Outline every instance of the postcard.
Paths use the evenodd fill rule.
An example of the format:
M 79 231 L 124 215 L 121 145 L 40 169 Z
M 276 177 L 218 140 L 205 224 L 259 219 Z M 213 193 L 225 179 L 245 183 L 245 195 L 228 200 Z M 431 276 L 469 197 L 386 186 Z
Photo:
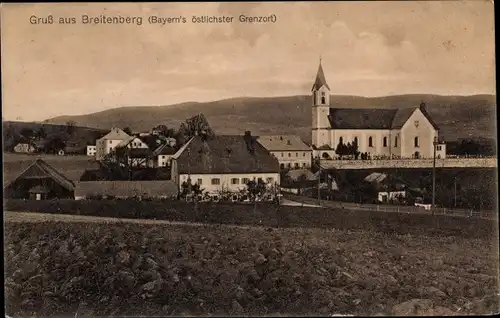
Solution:
M 1 3 L 2 128 L 4 191 L 4 215 L 5 311 L 9 317 L 40 316 L 399 316 L 483 315 L 499 313 L 498 184 L 494 6 L 492 1 L 309 1 L 305 2 L 93 3 Z

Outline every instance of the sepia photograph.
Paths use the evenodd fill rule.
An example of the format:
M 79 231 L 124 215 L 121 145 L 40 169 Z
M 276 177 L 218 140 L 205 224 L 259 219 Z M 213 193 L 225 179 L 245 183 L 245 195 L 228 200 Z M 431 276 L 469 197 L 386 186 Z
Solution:
M 4 308 L 6 317 L 74 317 L 431 316 L 495 315 L 500 313 L 496 79 L 494 1 L 366 1 L 248 2 L 0 3 L 4 238 Z

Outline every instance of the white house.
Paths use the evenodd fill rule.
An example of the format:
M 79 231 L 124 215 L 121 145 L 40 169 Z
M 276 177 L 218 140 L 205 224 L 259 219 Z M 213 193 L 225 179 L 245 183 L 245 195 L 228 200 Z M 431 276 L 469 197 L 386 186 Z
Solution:
M 95 156 L 96 154 L 96 146 L 94 145 L 87 145 L 86 152 L 87 156 Z
M 164 144 L 159 147 L 153 152 L 153 157 L 154 155 L 156 163 L 155 166 L 158 167 L 170 167 L 172 157 L 175 155 L 176 151 L 174 147 L 173 147 L 169 144 Z
M 280 183 L 280 170 L 278 160 L 273 156 L 247 132 L 246 136 L 236 135 L 221 135 L 210 138 L 203 136 L 195 136 L 172 157 L 172 180 L 178 184 L 180 192 L 183 183 L 190 179 L 193 184 L 199 184 L 203 191 L 214 197 L 226 192 L 236 193 L 246 189 L 248 181 L 261 179 L 270 188 L 278 188 Z
M 436 156 L 443 158 L 446 156 L 446 148 L 444 143 L 438 141 L 438 136 L 439 129 L 426 110 L 425 104 L 421 102 L 420 107 L 406 108 L 339 108 L 330 106 L 330 88 L 326 81 L 322 67 L 320 62 L 315 82 L 311 90 L 312 94 L 312 135 L 313 155 L 324 159 L 337 157 L 336 151 L 338 144 L 357 143 L 359 152 L 368 154 L 372 157 L 401 158 L 432 158 L 434 151 L 434 141 L 437 140 Z
M 123 140 L 128 140 L 132 137 L 126 133 L 122 130 L 116 127 L 113 127 L 110 132 L 101 138 L 96 141 L 96 160 L 101 160 L 108 154 L 114 150 Z
M 311 167 L 312 153 L 311 147 L 304 143 L 298 135 L 266 135 L 264 136 L 259 136 L 257 141 L 273 155 L 277 158 L 281 169 L 302 169 Z

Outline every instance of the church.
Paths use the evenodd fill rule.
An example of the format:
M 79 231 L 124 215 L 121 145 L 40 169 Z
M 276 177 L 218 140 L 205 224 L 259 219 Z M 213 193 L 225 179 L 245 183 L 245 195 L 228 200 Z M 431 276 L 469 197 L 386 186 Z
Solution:
M 436 158 L 446 158 L 446 145 L 438 140 L 439 129 L 426 110 L 425 103 L 421 103 L 418 107 L 406 108 L 344 108 L 330 107 L 330 88 L 326 80 L 320 60 L 320 62 L 315 81 L 312 87 L 312 145 L 314 158 L 335 159 L 340 156 L 335 152 L 339 144 L 357 143 L 359 153 L 367 153 L 371 159 L 428 158 L 433 158 L 435 150 Z

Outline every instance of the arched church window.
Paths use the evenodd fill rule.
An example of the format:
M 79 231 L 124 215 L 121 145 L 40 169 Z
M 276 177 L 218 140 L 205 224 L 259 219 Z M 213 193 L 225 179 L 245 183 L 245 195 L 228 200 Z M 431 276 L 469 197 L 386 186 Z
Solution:
M 368 140 L 369 147 L 373 147 L 373 138 L 370 136 Z
M 419 140 L 418 136 L 414 138 L 414 147 L 419 147 Z
M 358 144 L 358 138 L 356 137 L 354 137 L 354 144 Z
M 395 147 L 398 147 L 398 140 L 397 135 L 395 138 L 395 142 L 394 143 Z
M 322 104 L 326 104 L 326 100 L 324 96 L 321 98 Z
M 383 140 L 383 146 L 386 147 L 387 147 L 387 137 L 384 137 Z

